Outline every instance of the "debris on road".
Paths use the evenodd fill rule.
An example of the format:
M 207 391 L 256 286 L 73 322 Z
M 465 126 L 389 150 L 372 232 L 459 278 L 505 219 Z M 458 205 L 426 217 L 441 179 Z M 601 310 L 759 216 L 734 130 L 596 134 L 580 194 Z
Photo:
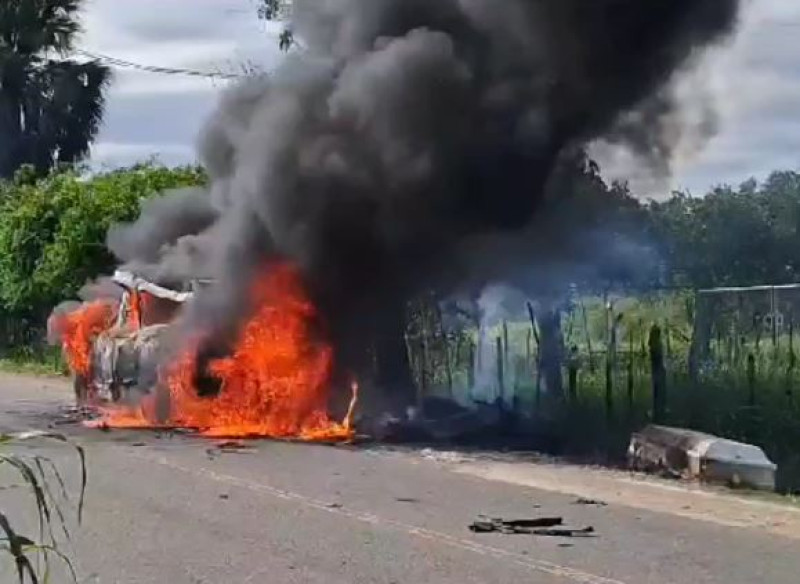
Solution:
M 210 460 L 212 460 L 217 456 L 223 454 L 243 454 L 253 452 L 253 447 L 240 440 L 228 440 L 226 441 L 216 443 L 213 448 L 206 449 L 206 453 Z
M 588 527 L 576 529 L 568 528 L 544 529 L 538 529 L 531 532 L 533 535 L 553 537 L 592 537 L 595 533 L 594 527 L 590 526 L 586 526 Z
M 60 407 L 55 419 L 49 423 L 53 426 L 76 425 L 80 424 L 91 417 L 92 413 L 86 407 L 69 406 L 65 407 Z
M 558 517 L 541 517 L 543 518 L 512 520 L 505 520 L 498 518 L 482 518 L 472 523 L 469 527 L 470 531 L 478 533 L 524 534 L 551 537 L 572 537 L 591 536 L 596 532 L 592 526 L 577 529 L 562 527 L 564 518 Z
M 227 440 L 215 444 L 215 448 L 222 451 L 233 451 L 246 450 L 250 448 L 244 441 L 238 440 Z
M 594 499 L 586 498 L 578 498 L 572 503 L 576 505 L 593 506 L 604 507 L 608 505 L 606 502 Z

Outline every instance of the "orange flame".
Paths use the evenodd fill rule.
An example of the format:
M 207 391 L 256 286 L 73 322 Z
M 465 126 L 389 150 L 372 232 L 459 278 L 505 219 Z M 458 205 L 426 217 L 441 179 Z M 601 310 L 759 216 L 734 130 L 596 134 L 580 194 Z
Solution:
M 317 314 L 302 285 L 299 272 L 288 264 L 272 265 L 255 284 L 253 291 L 256 310 L 240 331 L 230 356 L 208 363 L 208 374 L 220 383 L 219 395 L 211 398 L 199 396 L 196 385 L 197 350 L 188 351 L 166 370 L 161 382 L 170 390 L 170 426 L 198 429 L 203 435 L 215 437 L 250 437 L 255 436 L 320 441 L 347 440 L 354 436 L 352 420 L 357 398 L 357 386 L 353 384 L 353 398 L 347 415 L 341 423 L 332 421 L 327 413 L 332 362 L 332 348 L 314 337 L 312 330 Z M 138 410 L 109 412 L 102 424 L 113 427 L 142 427 L 148 418 L 146 411 L 153 407 L 144 403 Z
M 140 328 L 142 321 L 141 293 L 137 290 L 130 291 L 130 306 L 128 316 L 128 326 L 133 330 L 137 330 Z
M 116 305 L 107 301 L 100 300 L 84 304 L 74 311 L 64 314 L 54 315 L 52 325 L 59 335 L 68 364 L 72 371 L 81 376 L 88 377 L 91 371 L 91 347 L 93 339 L 98 335 L 112 327 L 117 315 L 117 309 Z

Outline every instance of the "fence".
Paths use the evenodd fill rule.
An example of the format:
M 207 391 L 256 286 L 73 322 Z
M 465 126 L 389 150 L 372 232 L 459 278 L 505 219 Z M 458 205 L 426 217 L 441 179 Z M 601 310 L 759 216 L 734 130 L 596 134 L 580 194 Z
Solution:
M 527 318 L 514 317 L 486 326 L 475 325 L 447 331 L 435 317 L 428 316 L 425 327 L 410 330 L 406 344 L 420 395 L 448 396 L 463 403 L 476 401 L 496 403 L 530 426 L 554 420 L 564 448 L 580 453 L 590 450 L 621 456 L 631 431 L 650 421 L 688 427 L 758 444 L 779 464 L 779 485 L 785 490 L 800 490 L 800 408 L 796 333 L 786 293 L 777 288 L 752 291 L 752 295 L 767 294 L 766 310 L 760 302 L 732 301 L 739 309 L 739 325 L 731 335 L 730 318 L 720 301 L 707 302 L 705 296 L 723 297 L 723 292 L 665 292 L 642 297 L 582 298 L 560 315 L 558 331 L 548 331 L 542 325 L 545 317 L 531 306 Z M 556 355 L 546 355 L 548 343 L 557 345 Z M 761 320 L 756 322 L 746 308 L 751 304 Z M 707 344 L 701 335 L 708 329 Z M 768 320 L 769 327 L 755 326 Z M 746 320 L 757 325 L 741 326 Z

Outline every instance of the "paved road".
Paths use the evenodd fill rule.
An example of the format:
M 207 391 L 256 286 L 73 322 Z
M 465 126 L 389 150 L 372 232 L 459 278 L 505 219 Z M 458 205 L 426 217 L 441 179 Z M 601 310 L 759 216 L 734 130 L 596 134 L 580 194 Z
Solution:
M 86 517 L 73 542 L 82 582 L 139 584 L 426 583 L 656 584 L 677 583 L 705 584 L 797 583 L 800 572 L 800 541 L 761 530 L 726 526 L 713 522 L 652 512 L 616 503 L 603 507 L 576 505 L 574 496 L 524 487 L 454 472 L 438 463 L 413 455 L 320 446 L 262 442 L 241 453 L 222 453 L 210 442 L 189 437 L 123 432 L 104 433 L 66 425 L 60 428 L 86 445 L 90 470 Z M 45 426 L 68 397 L 63 383 L 7 377 L 0 378 L 0 431 Z M 471 533 L 466 526 L 481 513 L 512 518 L 560 514 L 576 526 L 593 525 L 599 533 L 596 538 L 571 540 Z M 0 490 L 0 508 L 19 513 L 19 492 Z M 55 446 L 35 447 L 65 465 L 71 453 Z

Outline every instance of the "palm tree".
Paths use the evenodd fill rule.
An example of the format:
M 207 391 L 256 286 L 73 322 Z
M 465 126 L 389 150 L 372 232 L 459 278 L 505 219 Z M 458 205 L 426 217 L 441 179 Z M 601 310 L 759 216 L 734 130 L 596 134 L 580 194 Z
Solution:
M 77 19 L 84 0 L 0 0 L 0 178 L 10 178 L 22 165 L 32 165 L 38 172 L 45 172 L 57 164 L 67 164 L 79 161 L 89 153 L 90 145 L 99 128 L 104 108 L 104 91 L 110 79 L 110 70 L 96 61 L 81 63 L 67 58 L 73 51 L 76 38 L 81 29 Z

